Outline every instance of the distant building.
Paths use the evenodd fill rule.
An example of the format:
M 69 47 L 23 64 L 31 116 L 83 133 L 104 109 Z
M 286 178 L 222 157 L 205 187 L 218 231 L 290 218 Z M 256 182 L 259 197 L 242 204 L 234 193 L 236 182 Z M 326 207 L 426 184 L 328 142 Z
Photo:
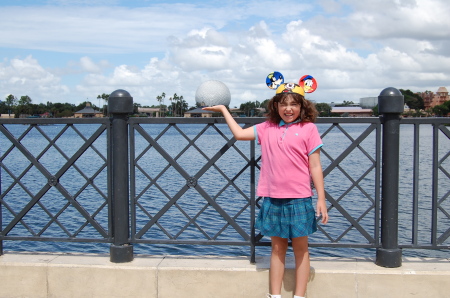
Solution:
M 103 117 L 103 113 L 92 108 L 90 103 L 88 101 L 85 108 L 74 113 L 74 118 L 88 118 L 99 117 Z
M 337 107 L 341 106 L 350 107 L 350 106 L 353 107 L 358 107 L 361 105 L 358 103 L 340 102 L 340 103 L 332 102 L 328 104 L 330 107 L 334 107 L 338 106 Z M 313 102 L 312 100 L 311 102 Z
M 440 87 L 436 93 L 435 95 L 432 91 L 427 91 L 420 94 L 421 97 L 423 98 L 424 104 L 425 109 L 431 108 L 438 105 L 442 105 L 445 102 L 450 100 L 450 98 L 449 93 L 445 87 Z
M 360 107 L 333 107 L 331 111 L 331 113 L 338 114 L 344 117 L 370 117 L 374 114 L 373 113 L 372 109 L 364 109 Z
M 144 113 L 148 115 L 146 116 L 152 117 L 155 112 L 155 117 L 160 117 L 161 110 L 165 110 L 164 109 L 158 108 L 148 108 L 138 107 L 138 113 Z
M 245 111 L 243 111 L 238 108 L 230 108 L 229 110 L 233 117 L 265 117 L 267 116 L 267 112 L 265 108 L 258 108 L 252 109 L 249 111 L 248 112 L 249 114 L 247 115 Z
M 215 112 L 204 110 L 201 109 L 203 108 L 197 108 L 192 110 L 184 112 L 184 117 L 188 118 L 189 117 L 195 117 L 208 118 L 213 116 L 211 115 Z
M 360 107 L 364 109 L 371 109 L 377 106 L 378 104 L 378 97 L 363 97 L 365 98 L 360 98 Z

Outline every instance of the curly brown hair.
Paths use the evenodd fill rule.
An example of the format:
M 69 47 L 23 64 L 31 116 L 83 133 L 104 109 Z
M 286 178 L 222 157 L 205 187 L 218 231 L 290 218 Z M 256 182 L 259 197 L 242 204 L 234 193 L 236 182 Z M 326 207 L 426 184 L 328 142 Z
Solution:
M 268 102 L 268 109 L 269 111 L 267 115 L 268 121 L 279 124 L 282 119 L 278 112 L 278 103 L 282 103 L 286 101 L 288 97 L 291 97 L 294 101 L 300 105 L 300 114 L 298 119 L 295 119 L 295 121 L 299 120 L 302 122 L 315 122 L 317 117 L 318 113 L 314 104 L 306 99 L 302 95 L 295 93 L 281 93 L 276 95 Z

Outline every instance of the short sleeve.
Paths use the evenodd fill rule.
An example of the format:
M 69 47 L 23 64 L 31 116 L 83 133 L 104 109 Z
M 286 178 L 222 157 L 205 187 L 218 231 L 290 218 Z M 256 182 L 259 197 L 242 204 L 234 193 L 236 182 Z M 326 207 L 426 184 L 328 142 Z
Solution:
M 261 145 L 261 141 L 265 139 L 265 135 L 267 134 L 267 130 L 269 125 L 270 124 L 266 121 L 255 125 L 255 139 L 257 142 L 257 144 Z
M 323 142 L 322 141 L 316 125 L 313 123 L 309 123 L 310 129 L 310 135 L 307 147 L 308 156 L 315 152 L 315 151 L 323 146 Z

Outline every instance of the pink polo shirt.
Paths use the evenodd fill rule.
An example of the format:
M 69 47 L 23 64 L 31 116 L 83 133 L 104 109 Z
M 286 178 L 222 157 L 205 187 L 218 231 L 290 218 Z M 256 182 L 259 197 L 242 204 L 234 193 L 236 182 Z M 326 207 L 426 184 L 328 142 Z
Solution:
M 261 145 L 261 153 L 262 151 L 260 176 L 257 189 L 257 196 L 277 198 L 305 198 L 313 195 L 311 188 L 311 184 L 308 156 L 323 145 L 319 134 L 316 125 L 310 122 L 302 122 L 287 124 L 282 123 L 276 124 L 266 121 L 255 126 L 255 134 L 257 142 Z

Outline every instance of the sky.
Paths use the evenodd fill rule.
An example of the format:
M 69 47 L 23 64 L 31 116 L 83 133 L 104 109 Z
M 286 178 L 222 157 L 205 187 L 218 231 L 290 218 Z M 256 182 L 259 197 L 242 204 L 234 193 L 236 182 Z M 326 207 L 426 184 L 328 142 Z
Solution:
M 222 81 L 231 91 L 231 108 L 249 101 L 264 101 L 275 94 L 265 83 L 267 75 L 275 70 L 282 73 L 286 82 L 297 82 L 304 75 L 312 75 L 319 85 L 315 92 L 305 95 L 308 99 L 321 103 L 352 101 L 358 104 L 360 97 L 377 97 L 384 88 L 408 89 L 414 92 L 437 91 L 439 87 L 450 88 L 450 2 L 446 0 L 325 0 L 310 1 L 298 0 L 273 1 L 247 0 L 210 1 L 111 0 L 1 0 L 0 8 L 0 101 L 11 93 L 18 98 L 27 94 L 34 104 L 53 102 L 78 104 L 88 101 L 100 106 L 97 96 L 103 93 L 109 94 L 118 89 L 124 89 L 130 93 L 134 102 L 144 106 L 159 105 L 156 97 L 164 92 L 166 96 L 165 104 L 169 104 L 168 98 L 176 94 L 183 97 L 190 106 L 194 106 L 196 89 L 203 83 L 210 80 Z

